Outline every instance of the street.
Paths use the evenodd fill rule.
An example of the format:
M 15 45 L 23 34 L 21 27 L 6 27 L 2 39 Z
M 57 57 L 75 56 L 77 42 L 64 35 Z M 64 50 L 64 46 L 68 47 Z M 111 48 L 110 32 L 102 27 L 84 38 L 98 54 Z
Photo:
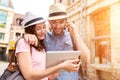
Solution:
M 2 74 L 7 67 L 8 63 L 9 62 L 1 61 L 0 62 L 0 75 L 2 75 Z

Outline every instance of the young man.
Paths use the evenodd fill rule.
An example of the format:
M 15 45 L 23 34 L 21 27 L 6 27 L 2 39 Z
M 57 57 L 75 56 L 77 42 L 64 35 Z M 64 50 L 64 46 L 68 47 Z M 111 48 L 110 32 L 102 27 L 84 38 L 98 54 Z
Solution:
M 56 4 L 52 4 L 49 9 L 49 14 L 48 21 L 50 24 L 51 30 L 52 28 L 52 32 L 47 32 L 45 42 L 46 51 L 73 51 L 74 49 L 79 50 L 81 50 L 82 54 L 81 56 L 84 62 L 86 62 L 90 61 L 89 58 L 89 51 L 87 47 L 84 43 L 82 39 L 79 35 L 75 25 L 67 19 L 67 15 L 65 6 L 62 4 L 58 3 Z M 78 78 L 78 72 L 71 72 L 64 71 L 60 72 L 60 73 L 55 80 L 78 80 L 79 76 Z M 28 43 L 37 45 L 37 40 L 35 36 L 34 35 L 26 34 L 24 35 L 25 39 Z

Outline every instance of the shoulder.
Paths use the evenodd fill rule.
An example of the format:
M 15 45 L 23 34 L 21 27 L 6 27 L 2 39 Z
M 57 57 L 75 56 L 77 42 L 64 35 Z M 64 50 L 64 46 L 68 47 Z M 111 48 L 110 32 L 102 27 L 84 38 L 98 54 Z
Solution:
M 17 40 L 16 45 L 16 52 L 19 52 L 24 51 L 25 52 L 30 50 L 30 45 L 26 42 L 24 38 L 21 38 Z
M 27 44 L 28 46 L 28 44 L 25 40 L 24 38 L 21 38 L 16 41 L 16 45 L 22 45 Z
M 23 38 L 21 38 L 17 40 L 16 43 L 26 42 L 25 41 L 25 39 Z
M 46 34 L 46 36 L 52 36 L 52 32 L 48 31 Z
M 15 47 L 15 53 L 24 52 L 30 52 L 30 45 L 26 42 L 24 38 L 21 38 L 17 40 Z
M 53 33 L 49 31 L 49 32 L 46 33 L 46 39 L 45 40 L 53 39 L 54 38 Z

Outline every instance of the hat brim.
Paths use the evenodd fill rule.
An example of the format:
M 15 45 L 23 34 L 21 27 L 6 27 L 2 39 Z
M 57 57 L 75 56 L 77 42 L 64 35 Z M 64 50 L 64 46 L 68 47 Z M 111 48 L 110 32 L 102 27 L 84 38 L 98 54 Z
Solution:
M 25 28 L 36 24 L 46 22 L 46 20 L 41 20 L 37 21 L 33 23 L 26 26 L 23 26 L 23 28 Z
M 66 15 L 60 15 L 62 16 L 58 16 L 48 17 L 48 20 L 54 20 L 66 18 L 69 16 Z

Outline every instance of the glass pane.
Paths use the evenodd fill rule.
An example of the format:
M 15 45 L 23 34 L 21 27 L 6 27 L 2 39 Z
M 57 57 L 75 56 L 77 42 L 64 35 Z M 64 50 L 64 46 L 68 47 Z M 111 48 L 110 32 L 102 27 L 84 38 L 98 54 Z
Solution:
M 99 58 L 99 62 L 102 63 L 110 63 L 111 61 L 111 52 L 110 39 L 108 38 L 105 38 L 97 40 L 95 42 L 95 49 L 96 53 L 95 56 Z
M 4 33 L 0 33 L 0 40 L 4 40 Z
M 103 63 L 110 63 L 111 61 L 111 46 L 110 41 L 111 41 L 109 36 L 110 34 L 110 22 L 109 9 L 107 8 L 103 10 L 94 14 L 93 17 L 95 32 L 95 63 L 97 59 L 98 61 L 96 62 Z
M 7 14 L 7 12 L 5 11 L 0 10 L 0 28 L 5 28 L 6 26 Z
M 9 6 L 9 0 L 0 0 L 0 4 L 5 6 Z

